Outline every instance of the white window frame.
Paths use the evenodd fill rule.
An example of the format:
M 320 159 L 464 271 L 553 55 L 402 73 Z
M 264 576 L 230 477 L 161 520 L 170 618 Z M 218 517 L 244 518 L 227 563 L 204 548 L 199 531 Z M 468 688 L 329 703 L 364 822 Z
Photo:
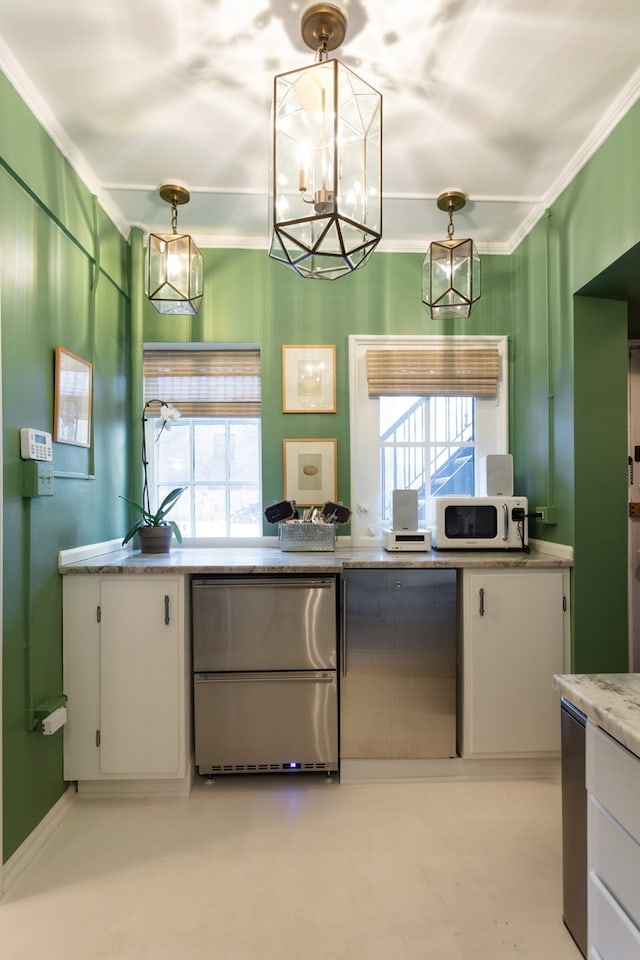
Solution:
M 350 460 L 351 468 L 351 541 L 353 546 L 367 546 L 382 543 L 384 530 L 381 515 L 379 482 L 380 474 L 379 451 L 379 400 L 369 397 L 366 370 L 366 352 L 370 349 L 423 349 L 436 346 L 489 347 L 498 349 L 501 367 L 497 396 L 493 398 L 479 398 L 476 402 L 476 487 L 478 483 L 478 465 L 481 458 L 489 453 L 507 453 L 509 440 L 508 407 L 508 336 L 433 335 L 413 336 L 373 335 L 349 335 Z
M 258 350 L 262 353 L 262 348 L 258 342 L 160 342 L 151 341 L 143 343 L 143 350 L 160 350 L 192 352 L 198 350 Z M 152 493 L 152 509 L 156 509 L 154 499 L 157 489 L 157 452 L 154 442 L 162 422 L 155 414 L 155 410 L 147 411 L 145 425 L 148 462 L 149 485 Z M 259 534 L 254 537 L 199 537 L 183 536 L 183 546 L 214 547 L 224 546 L 229 547 L 238 546 L 247 547 L 263 545 L 265 537 Z M 263 509 L 262 458 L 262 423 L 263 417 L 262 412 L 255 418 L 250 417 L 241 419 L 257 419 L 259 423 L 260 442 L 257 468 L 262 514 Z M 164 398 L 171 402 L 173 397 Z
M 159 454 L 156 439 L 162 424 L 162 419 L 147 416 L 145 425 L 148 462 L 148 471 L 152 510 L 156 509 L 162 498 L 168 491 L 158 495 Z M 259 530 L 263 511 L 262 498 L 262 467 L 261 463 L 262 441 L 262 417 L 248 417 L 208 418 L 184 418 L 190 425 L 190 453 L 193 454 L 193 425 L 200 423 L 212 423 L 216 421 L 226 424 L 230 422 L 251 422 L 257 424 L 259 440 L 259 454 L 256 466 L 257 474 L 257 484 L 260 500 L 260 513 Z M 183 535 L 184 545 L 210 545 L 214 544 L 235 545 L 254 544 L 261 536 L 260 532 L 246 537 L 235 535 L 214 537 Z M 206 485 L 206 481 L 193 479 L 193 462 L 190 469 L 191 479 L 189 485 L 193 494 L 198 486 Z M 225 492 L 242 484 L 226 480 L 222 482 L 218 481 L 216 485 L 225 487 Z

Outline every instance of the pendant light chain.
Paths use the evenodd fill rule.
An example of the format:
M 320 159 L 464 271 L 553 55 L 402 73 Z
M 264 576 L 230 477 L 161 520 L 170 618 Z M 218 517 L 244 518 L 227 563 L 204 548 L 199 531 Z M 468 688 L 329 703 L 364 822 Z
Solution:
M 315 58 L 315 63 L 322 63 L 328 61 L 328 37 L 324 36 L 321 36 L 319 45 L 316 51 Z
M 449 218 L 447 232 L 448 236 L 448 240 L 452 240 L 454 236 L 453 211 L 452 207 L 450 205 L 449 212 Z
M 171 222 L 172 232 L 175 236 L 177 233 L 177 206 L 175 200 L 171 205 Z

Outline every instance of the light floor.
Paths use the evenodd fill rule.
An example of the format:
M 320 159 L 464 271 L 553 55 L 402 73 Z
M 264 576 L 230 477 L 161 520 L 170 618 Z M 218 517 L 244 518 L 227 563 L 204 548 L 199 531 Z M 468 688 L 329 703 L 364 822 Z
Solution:
M 561 920 L 560 783 L 543 781 L 337 785 L 313 778 L 258 777 L 199 782 L 189 799 L 115 800 L 78 799 L 48 844 L 0 903 L 0 956 L 10 960 L 266 960 L 499 960 L 516 957 L 543 960 L 581 960 Z

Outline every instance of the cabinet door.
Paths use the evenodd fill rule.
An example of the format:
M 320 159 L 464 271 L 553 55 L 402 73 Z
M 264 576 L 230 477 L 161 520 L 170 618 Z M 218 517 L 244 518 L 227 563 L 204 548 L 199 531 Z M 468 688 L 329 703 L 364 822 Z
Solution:
M 342 575 L 343 599 L 343 625 L 341 671 L 341 755 L 343 759 L 381 759 L 440 758 L 455 755 L 456 629 L 456 570 L 407 569 L 383 570 L 346 570 Z
M 528 756 L 556 754 L 560 748 L 560 730 L 557 695 L 552 686 L 552 677 L 563 669 L 564 581 L 562 570 L 464 571 L 463 725 L 463 752 L 465 757 Z
M 96 743 L 96 736 L 100 723 L 99 715 L 100 699 L 100 631 L 97 613 L 100 603 L 100 581 L 98 577 L 72 574 L 63 576 L 63 688 L 67 698 L 67 721 L 64 727 L 64 780 L 96 780 L 99 776 L 99 753 Z
M 100 699 L 100 770 L 102 774 L 126 777 L 174 777 L 182 775 L 184 764 L 184 641 L 182 625 L 183 584 L 180 578 L 112 576 L 101 580 Z

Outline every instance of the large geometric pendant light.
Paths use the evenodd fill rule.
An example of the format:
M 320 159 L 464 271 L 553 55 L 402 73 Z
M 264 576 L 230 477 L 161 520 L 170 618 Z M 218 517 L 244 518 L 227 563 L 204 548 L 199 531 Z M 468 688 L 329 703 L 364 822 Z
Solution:
M 454 240 L 453 213 L 462 209 L 466 202 L 465 195 L 458 191 L 447 191 L 437 198 L 437 207 L 449 214 L 448 239 L 431 243 L 422 265 L 422 300 L 430 309 L 431 317 L 438 320 L 469 317 L 473 305 L 480 297 L 480 258 L 472 239 Z
M 327 52 L 339 46 L 345 37 L 347 22 L 344 13 L 332 4 L 314 3 L 301 17 L 302 40 L 317 53 L 315 64 L 274 77 L 273 166 L 270 257 L 288 266 L 302 277 L 334 280 L 362 267 L 378 243 L 382 232 L 381 193 L 382 147 L 381 141 L 382 95 L 336 59 L 327 60 Z
M 190 195 L 188 189 L 175 184 L 163 184 L 159 189 L 160 198 L 171 205 L 172 214 L 171 218 L 172 234 L 149 234 L 146 269 L 146 295 L 160 314 L 185 315 L 196 315 L 203 297 L 203 257 L 191 236 L 177 233 L 177 205 L 189 203 Z

